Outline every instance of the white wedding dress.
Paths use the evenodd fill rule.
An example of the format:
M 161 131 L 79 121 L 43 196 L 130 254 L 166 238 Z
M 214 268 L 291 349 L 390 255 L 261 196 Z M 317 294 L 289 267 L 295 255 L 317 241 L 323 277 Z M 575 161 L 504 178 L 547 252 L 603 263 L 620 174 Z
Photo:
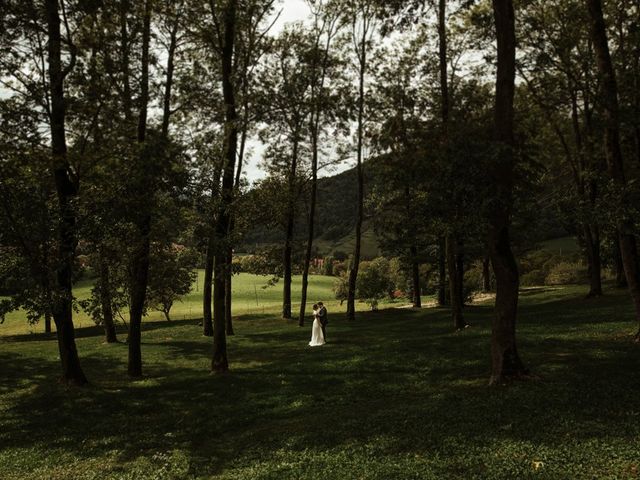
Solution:
M 309 341 L 309 346 L 320 346 L 325 344 L 325 342 L 319 317 L 317 316 L 317 312 L 314 311 L 314 320 L 312 328 L 312 335 L 310 343 Z

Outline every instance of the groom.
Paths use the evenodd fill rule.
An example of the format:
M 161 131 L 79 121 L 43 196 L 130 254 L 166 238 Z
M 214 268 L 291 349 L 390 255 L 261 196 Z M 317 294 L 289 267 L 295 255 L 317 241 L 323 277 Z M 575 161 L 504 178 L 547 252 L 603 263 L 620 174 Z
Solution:
M 326 342 L 326 326 L 328 323 L 327 314 L 327 310 L 322 301 L 317 302 L 317 303 L 319 307 L 318 314 L 325 342 Z

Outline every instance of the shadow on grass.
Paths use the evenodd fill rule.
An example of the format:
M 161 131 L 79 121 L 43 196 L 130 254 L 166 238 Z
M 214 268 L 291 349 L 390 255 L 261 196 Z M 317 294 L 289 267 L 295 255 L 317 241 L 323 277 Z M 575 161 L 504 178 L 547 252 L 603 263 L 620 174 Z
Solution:
M 324 451 L 377 448 L 386 455 L 450 455 L 451 443 L 486 448 L 508 439 L 561 449 L 568 441 L 585 442 L 604 437 L 632 440 L 640 434 L 640 428 L 627 414 L 637 411 L 637 385 L 633 383 L 640 365 L 636 346 L 598 329 L 599 335 L 582 334 L 583 316 L 593 309 L 573 298 L 523 305 L 520 326 L 521 354 L 540 380 L 519 383 L 507 388 L 488 388 L 490 306 L 468 308 L 467 317 L 474 327 L 458 333 L 451 332 L 448 311 L 431 309 L 422 312 L 394 310 L 361 315 L 352 324 L 332 318 L 328 333 L 333 340 L 324 348 L 307 348 L 308 332 L 297 328 L 274 330 L 274 324 L 232 338 L 229 345 L 232 374 L 212 377 L 205 371 L 211 351 L 210 339 L 194 338 L 193 321 L 154 322 L 145 332 L 171 330 L 172 338 L 162 342 L 155 336 L 144 341 L 146 378 L 134 382 L 124 379 L 124 352 L 116 358 L 94 348 L 82 357 L 84 369 L 95 384 L 85 389 L 67 389 L 52 380 L 60 365 L 32 354 L 3 352 L 0 359 L 5 375 L 0 377 L 0 393 L 5 395 L 0 437 L 0 448 L 29 448 L 36 443 L 47 449 L 61 449 L 79 460 L 99 457 L 113 451 L 121 464 L 157 453 L 181 450 L 188 452 L 193 476 L 212 475 L 233 467 L 239 458 L 270 459 L 285 451 L 304 452 L 311 445 Z M 597 304 L 604 310 L 591 314 L 591 324 L 608 323 L 608 310 L 622 299 L 612 297 Z M 578 328 L 574 339 L 564 336 L 571 329 Z

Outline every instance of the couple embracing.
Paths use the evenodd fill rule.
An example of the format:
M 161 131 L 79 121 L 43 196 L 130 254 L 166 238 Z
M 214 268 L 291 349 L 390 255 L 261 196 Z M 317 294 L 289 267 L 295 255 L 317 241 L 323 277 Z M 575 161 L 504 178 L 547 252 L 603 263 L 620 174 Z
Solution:
M 310 343 L 309 341 L 309 346 L 320 346 L 326 344 L 326 325 L 328 324 L 327 315 L 327 310 L 322 301 L 317 303 L 313 305 L 313 312 L 314 320 L 312 328 L 312 335 Z

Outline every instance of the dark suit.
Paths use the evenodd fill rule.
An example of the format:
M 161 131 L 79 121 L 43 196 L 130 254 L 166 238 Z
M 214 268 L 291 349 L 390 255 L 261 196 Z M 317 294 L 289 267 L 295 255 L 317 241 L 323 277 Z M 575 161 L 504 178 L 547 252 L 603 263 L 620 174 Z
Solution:
M 322 330 L 325 341 L 326 343 L 326 326 L 328 322 L 327 315 L 327 311 L 326 307 L 322 306 L 318 311 L 318 315 Z

